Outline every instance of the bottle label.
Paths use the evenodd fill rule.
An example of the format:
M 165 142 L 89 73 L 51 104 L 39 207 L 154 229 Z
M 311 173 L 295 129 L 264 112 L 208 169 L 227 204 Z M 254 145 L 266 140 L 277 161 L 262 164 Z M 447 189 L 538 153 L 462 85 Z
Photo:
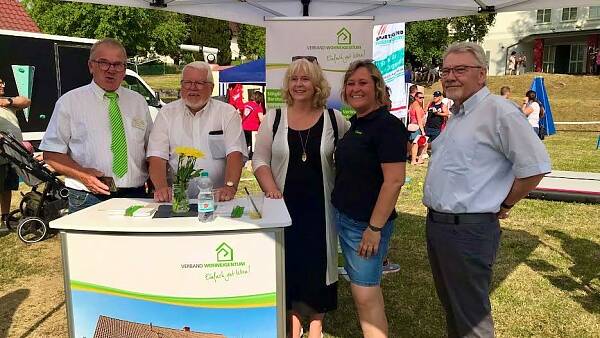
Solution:
M 204 212 L 202 213 L 213 212 L 214 210 L 214 200 L 200 200 L 198 204 L 198 212 Z

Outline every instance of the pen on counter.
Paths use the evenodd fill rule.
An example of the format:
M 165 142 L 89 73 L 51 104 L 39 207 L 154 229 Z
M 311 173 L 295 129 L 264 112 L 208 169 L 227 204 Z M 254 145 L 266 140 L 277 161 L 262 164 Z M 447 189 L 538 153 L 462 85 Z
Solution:
M 262 215 L 258 209 L 249 192 L 247 188 L 248 187 L 244 187 L 244 189 L 255 211 L 259 216 L 261 219 L 262 217 Z

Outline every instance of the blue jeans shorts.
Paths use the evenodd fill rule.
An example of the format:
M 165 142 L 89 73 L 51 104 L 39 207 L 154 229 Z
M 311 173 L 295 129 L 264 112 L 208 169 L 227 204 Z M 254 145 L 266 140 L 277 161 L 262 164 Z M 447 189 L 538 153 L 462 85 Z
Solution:
M 345 268 L 352 283 L 361 286 L 376 286 L 380 284 L 381 280 L 383 265 L 383 261 L 387 255 L 389 242 L 392 234 L 394 225 L 393 221 L 388 221 L 384 226 L 381 232 L 381 239 L 377 254 L 368 258 L 365 258 L 358 255 L 358 250 L 363 234 L 369 223 L 355 220 L 340 211 L 335 210 L 336 227 L 338 232 L 340 245 L 345 262 Z
M 409 141 L 411 142 L 415 140 L 420 134 L 421 136 L 421 132 L 419 129 L 413 132 L 410 132 L 409 137 Z

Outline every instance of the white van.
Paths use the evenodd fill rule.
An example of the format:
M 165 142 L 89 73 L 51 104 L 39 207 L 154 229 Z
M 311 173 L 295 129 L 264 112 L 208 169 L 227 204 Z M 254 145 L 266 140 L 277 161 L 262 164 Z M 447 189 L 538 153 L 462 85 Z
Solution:
M 0 76 L 6 83 L 6 95 L 15 96 L 19 95 L 29 97 L 32 101 L 31 106 L 18 116 L 24 140 L 36 142 L 41 140 L 49 122 L 56 102 L 61 95 L 73 89 L 91 83 L 91 77 L 87 64 L 91 46 L 98 40 L 27 32 L 0 30 Z M 123 85 L 141 94 L 146 99 L 153 120 L 164 103 L 160 100 L 159 95 L 136 73 L 128 68 Z

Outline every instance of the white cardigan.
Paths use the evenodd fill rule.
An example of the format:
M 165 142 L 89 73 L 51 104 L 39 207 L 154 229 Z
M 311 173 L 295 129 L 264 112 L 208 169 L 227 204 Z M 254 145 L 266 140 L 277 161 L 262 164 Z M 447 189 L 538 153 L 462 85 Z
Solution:
M 254 172 L 262 166 L 269 166 L 279 190 L 283 193 L 289 161 L 288 130 L 287 107 L 281 107 L 282 114 L 274 140 L 273 137 L 273 125 L 276 114 L 275 110 L 269 110 L 265 118 L 260 125 L 256 141 L 252 162 Z M 337 264 L 338 260 L 338 241 L 331 201 L 331 195 L 334 185 L 335 171 L 333 157 L 334 146 L 333 142 L 334 134 L 328 111 L 323 109 L 324 122 L 321 140 L 320 151 L 324 188 L 326 235 L 327 263 L 326 284 L 330 285 L 338 280 Z M 341 139 L 349 128 L 350 124 L 339 111 L 334 110 L 338 131 L 338 139 Z

